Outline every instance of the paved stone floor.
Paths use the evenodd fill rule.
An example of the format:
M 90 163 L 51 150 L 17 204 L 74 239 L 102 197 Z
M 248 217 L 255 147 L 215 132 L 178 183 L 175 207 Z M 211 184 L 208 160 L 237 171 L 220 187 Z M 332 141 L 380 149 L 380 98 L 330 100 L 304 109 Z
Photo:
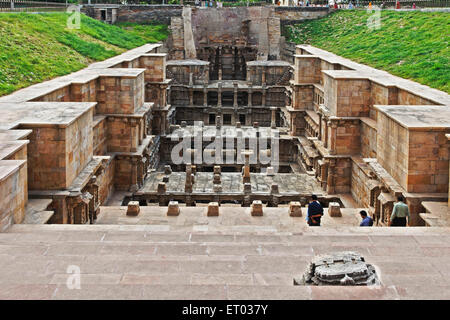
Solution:
M 268 176 L 263 173 L 251 173 L 251 177 L 252 193 L 270 193 L 272 183 L 278 184 L 280 194 L 322 194 L 323 192 L 314 177 L 306 174 L 280 173 L 274 176 Z M 242 177 L 241 173 L 224 173 L 221 174 L 222 193 L 243 193 L 243 188 Z M 197 172 L 195 178 L 195 182 L 193 186 L 193 193 L 213 192 L 213 172 Z M 166 184 L 167 192 L 184 192 L 185 182 L 185 172 L 172 172 L 169 176 L 169 180 Z M 146 180 L 144 186 L 140 189 L 138 193 L 156 193 L 157 189 L 158 183 L 163 181 L 164 172 L 151 172 Z
M 250 211 L 250 207 L 243 207 L 224 204 L 219 208 L 219 217 L 206 217 L 207 205 L 201 203 L 196 207 L 188 207 L 180 205 L 180 216 L 167 216 L 167 207 L 151 206 L 145 207 L 141 206 L 141 211 L 139 215 L 135 217 L 126 216 L 127 207 L 102 207 L 96 223 L 98 224 L 117 225 L 153 225 L 163 231 L 221 231 L 245 231 L 290 232 L 296 232 L 308 228 L 305 218 L 307 212 L 307 208 L 302 208 L 302 217 L 290 217 L 288 213 L 288 206 L 272 207 L 263 207 L 264 216 L 260 217 L 252 217 Z M 341 208 L 342 217 L 330 217 L 327 212 L 329 210 L 325 207 L 322 221 L 322 225 L 326 227 L 341 226 L 358 226 L 360 222 L 360 217 L 358 213 L 361 209 L 353 208 Z
M 15 225 L 6 233 L 0 233 L 0 299 L 362 299 L 366 300 L 389 299 L 450 299 L 450 228 L 363 228 L 338 225 L 309 228 L 302 223 L 303 217 L 297 219 L 291 229 L 282 227 L 281 221 L 275 228 L 266 228 L 275 218 L 267 210 L 267 217 L 253 217 L 256 223 L 248 223 L 247 217 L 234 221 L 236 229 L 217 231 L 193 227 L 196 222 L 188 229 L 166 228 L 181 222 L 180 217 L 169 221 L 156 212 L 151 225 Z M 293 286 L 293 278 L 302 274 L 308 263 L 314 255 L 343 250 L 354 250 L 360 252 L 368 263 L 375 264 L 383 285 L 375 287 L 323 287 Z M 72 265 L 79 267 L 81 272 L 81 289 L 71 289 L 67 288 L 68 269 Z M 182 208 L 181 215 L 188 215 L 186 208 Z M 109 215 L 103 212 L 102 220 Z

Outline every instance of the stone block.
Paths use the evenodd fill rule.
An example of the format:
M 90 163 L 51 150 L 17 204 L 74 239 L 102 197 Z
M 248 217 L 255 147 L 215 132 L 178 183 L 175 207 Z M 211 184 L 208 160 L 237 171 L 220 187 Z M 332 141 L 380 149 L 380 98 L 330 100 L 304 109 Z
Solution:
M 279 193 L 279 189 L 278 184 L 272 184 L 271 187 L 271 194 L 277 194 Z
M 164 172 L 166 175 L 170 175 L 172 173 L 171 166 L 169 165 L 165 165 L 164 168 Z
M 167 213 L 168 216 L 178 216 L 180 212 L 180 208 L 179 207 L 178 201 L 170 201 L 168 206 Z
M 162 182 L 158 183 L 157 191 L 159 194 L 163 194 L 166 193 L 166 184 L 165 182 Z
M 216 174 L 215 172 L 213 179 L 213 184 L 220 184 L 221 182 L 221 176 L 220 174 Z
M 251 183 L 244 183 L 244 193 L 251 193 Z
M 301 217 L 302 215 L 301 207 L 301 203 L 296 201 L 291 201 L 289 204 L 289 215 L 292 217 Z
M 339 203 L 337 202 L 331 202 L 329 203 L 328 212 L 331 217 L 342 217 L 342 216 Z
M 214 174 L 220 174 L 221 172 L 221 167 L 219 166 L 214 166 Z
M 263 209 L 262 202 L 259 200 L 255 200 L 252 202 L 251 209 L 251 215 L 254 216 L 263 216 Z
M 219 214 L 219 206 L 217 202 L 211 202 L 208 204 L 207 211 L 207 216 L 218 216 Z
M 274 170 L 274 168 L 272 167 L 267 167 L 266 171 L 266 175 L 270 176 L 274 176 L 275 175 Z
M 130 201 L 128 204 L 126 215 L 129 216 L 136 216 L 139 214 L 140 210 L 139 202 L 137 201 Z

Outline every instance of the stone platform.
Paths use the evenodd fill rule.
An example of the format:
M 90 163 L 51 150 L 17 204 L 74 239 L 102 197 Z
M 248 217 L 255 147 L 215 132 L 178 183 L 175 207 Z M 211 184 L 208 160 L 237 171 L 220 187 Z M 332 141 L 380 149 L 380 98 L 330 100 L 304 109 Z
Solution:
M 302 217 L 293 217 L 289 216 L 289 206 L 271 207 L 263 207 L 263 216 L 259 217 L 255 217 L 251 216 L 251 208 L 224 204 L 219 207 L 219 217 L 207 217 L 207 204 L 200 204 L 195 207 L 180 205 L 180 214 L 177 216 L 167 216 L 167 207 L 153 206 L 141 206 L 139 215 L 135 217 L 130 217 L 126 215 L 127 207 L 100 207 L 100 213 L 95 224 L 110 225 L 144 225 L 155 226 L 161 231 L 174 231 L 193 232 L 197 231 L 220 232 L 239 232 L 243 231 L 248 232 L 298 232 L 309 228 L 306 222 L 307 208 L 302 208 Z M 353 208 L 341 208 L 342 217 L 331 217 L 328 213 L 328 209 L 324 207 L 324 215 L 322 218 L 322 226 L 329 228 L 347 226 L 358 226 L 361 219 L 359 213 L 361 209 Z
M 166 224 L 149 225 L 120 226 L 116 225 L 15 225 L 6 233 L 0 234 L 0 299 L 361 299 L 366 300 L 393 299 L 450 299 L 450 274 L 448 269 L 450 246 L 449 228 L 360 228 L 356 227 L 308 228 L 295 232 L 257 231 L 221 232 L 183 231 L 162 231 Z M 366 262 L 374 265 L 381 280 L 381 286 L 361 287 L 293 286 L 293 278 L 302 274 L 314 255 L 344 250 L 354 250 L 365 256 Z M 67 272 L 69 266 L 79 267 L 81 272 L 81 289 L 68 289 L 66 284 L 69 276 Z
M 269 176 L 264 173 L 250 173 L 251 193 L 251 197 L 258 200 L 264 200 L 271 195 L 271 184 L 278 184 L 279 191 L 278 196 L 281 202 L 296 201 L 302 196 L 311 196 L 311 194 L 316 194 L 321 195 L 323 192 L 314 177 L 306 174 L 288 173 L 279 173 L 273 176 Z M 223 200 L 232 201 L 234 200 L 242 202 L 245 195 L 242 174 L 223 172 L 221 175 L 221 180 L 222 192 L 214 192 L 213 187 L 213 182 L 214 174 L 211 172 L 196 172 L 192 193 L 189 194 L 192 200 L 211 201 L 211 196 L 216 196 Z M 134 194 L 135 198 L 157 201 L 161 199 L 161 195 L 157 193 L 158 183 L 162 182 L 165 175 L 163 172 L 151 172 L 148 176 L 144 185 L 141 189 Z M 172 172 L 166 185 L 166 192 L 163 196 L 182 201 L 186 197 L 185 186 L 186 173 L 182 172 Z

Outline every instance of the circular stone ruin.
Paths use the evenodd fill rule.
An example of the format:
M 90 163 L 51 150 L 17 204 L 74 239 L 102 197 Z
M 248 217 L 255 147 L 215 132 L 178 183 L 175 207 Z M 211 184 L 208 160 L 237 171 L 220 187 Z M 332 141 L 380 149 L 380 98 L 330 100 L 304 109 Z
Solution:
M 347 251 L 348 252 L 339 252 L 316 256 L 308 266 L 303 276 L 294 279 L 294 285 L 325 285 L 360 286 L 379 285 L 380 283 L 374 267 L 372 265 L 365 263 L 364 259 L 359 253 Z

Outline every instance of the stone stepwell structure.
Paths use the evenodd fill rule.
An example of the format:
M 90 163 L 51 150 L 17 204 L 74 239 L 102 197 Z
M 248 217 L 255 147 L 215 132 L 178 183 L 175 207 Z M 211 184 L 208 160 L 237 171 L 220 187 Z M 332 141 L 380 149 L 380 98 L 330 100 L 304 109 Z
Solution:
M 93 64 L 78 72 L 20 90 L 8 96 L 0 98 L 0 191 L 0 230 L 5 231 L 12 223 L 56 223 L 83 224 L 95 221 L 100 206 L 114 190 L 136 190 L 142 185 L 148 170 L 158 162 L 159 137 L 151 132 L 163 133 L 167 126 L 164 120 L 168 109 L 165 98 L 168 81 L 165 77 L 165 54 L 157 53 L 162 44 L 149 44 L 102 62 Z
M 411 225 L 448 225 L 450 98 L 448 94 L 351 61 L 314 47 L 300 44 L 290 62 L 282 60 L 279 35 L 281 20 L 270 15 L 278 10 L 270 8 L 197 9 L 183 8 L 183 14 L 171 18 L 172 35 L 165 44 L 148 44 L 69 75 L 23 89 L 0 99 L 0 230 L 5 231 L 13 224 L 94 224 L 100 213 L 107 215 L 108 209 L 100 206 L 112 203 L 120 205 L 132 199 L 135 211 L 153 203 L 163 206 L 176 203 L 189 206 L 213 203 L 257 208 L 261 211 L 262 206 L 305 206 L 312 194 L 316 193 L 335 219 L 342 217 L 340 207 L 366 208 L 374 217 L 377 225 L 386 225 L 396 196 L 404 195 L 412 213 Z M 223 145 L 219 151 L 194 144 L 196 121 L 201 122 L 202 135 L 212 141 L 233 140 L 233 146 Z M 190 147 L 178 154 L 191 160 L 175 164 L 171 156 L 176 145 L 173 139 L 181 129 L 190 143 Z M 253 148 L 246 139 L 262 137 L 276 140 L 277 150 L 271 144 Z M 194 161 L 195 151 L 212 156 L 212 163 Z M 264 158 L 272 159 L 276 154 L 279 168 L 263 162 Z M 230 155 L 232 164 L 220 162 L 220 155 Z
M 297 45 L 293 55 L 276 46 L 282 19 L 273 19 L 274 8 L 180 10 L 171 17 L 172 35 L 165 44 L 148 44 L 69 75 L 31 86 L 0 99 L 0 299 L 425 299 L 449 299 L 449 175 L 450 95 L 351 61 L 311 46 Z M 411 210 L 412 226 L 428 225 L 434 228 L 359 228 L 358 211 L 364 208 L 374 217 L 377 226 L 385 226 L 396 196 L 403 194 Z M 306 225 L 307 201 L 316 193 L 325 206 L 321 228 Z M 80 267 L 81 291 L 67 288 L 70 267 Z M 196 145 L 195 135 L 199 128 L 204 139 L 220 146 Z M 276 144 L 251 145 L 250 139 L 267 138 Z M 176 149 L 180 131 L 186 140 L 186 149 Z M 196 151 L 213 161 L 195 161 Z M 186 162 L 174 162 L 173 154 L 186 158 Z M 142 16 L 143 11 L 128 9 L 128 14 Z M 229 157 L 232 163 L 222 163 L 221 155 Z

